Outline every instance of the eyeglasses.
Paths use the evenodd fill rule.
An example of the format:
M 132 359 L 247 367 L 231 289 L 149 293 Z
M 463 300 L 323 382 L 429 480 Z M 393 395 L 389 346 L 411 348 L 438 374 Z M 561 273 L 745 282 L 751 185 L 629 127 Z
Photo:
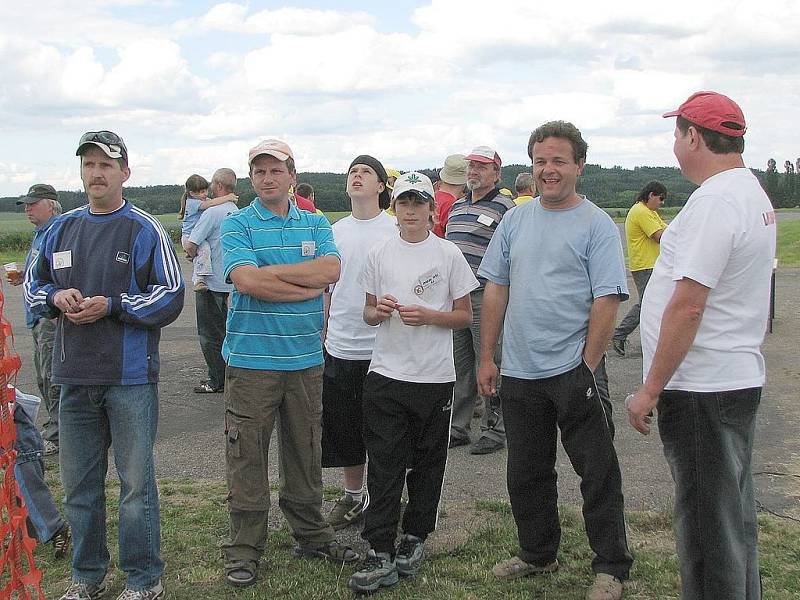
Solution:
M 87 143 L 97 142 L 108 145 L 114 145 L 119 147 L 124 155 L 127 155 L 127 149 L 123 140 L 120 136 L 113 132 L 104 130 L 94 132 L 92 131 L 84 133 L 81 137 L 79 143 L 79 147 L 84 144 Z

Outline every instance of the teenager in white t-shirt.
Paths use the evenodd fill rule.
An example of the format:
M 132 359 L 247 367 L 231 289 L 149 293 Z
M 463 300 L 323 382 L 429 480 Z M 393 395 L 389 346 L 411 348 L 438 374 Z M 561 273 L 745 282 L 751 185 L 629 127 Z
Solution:
M 641 323 L 644 374 L 642 387 L 626 400 L 631 425 L 646 435 L 650 429 L 651 411 L 657 407 L 659 432 L 675 484 L 674 528 L 681 572 L 682 598 L 717 598 L 753 600 L 761 599 L 756 514 L 751 468 L 756 415 L 765 378 L 764 362 L 760 350 L 767 324 L 771 275 L 776 243 L 775 214 L 767 196 L 742 159 L 746 126 L 741 108 L 727 96 L 712 92 L 697 92 L 667 117 L 677 116 L 674 151 L 684 177 L 700 186 L 662 235 L 660 253 L 642 302 Z
M 368 374 L 364 383 L 364 436 L 369 462 L 367 481 L 370 499 L 362 536 L 372 546 L 360 569 L 349 579 L 348 586 L 358 593 L 369 593 L 398 582 L 398 575 L 416 575 L 424 558 L 424 540 L 435 529 L 447 454 L 455 372 L 452 350 L 452 329 L 467 327 L 472 319 L 469 293 L 479 285 L 462 253 L 454 244 L 430 233 L 428 224 L 435 211 L 434 191 L 431 182 L 423 173 L 406 173 L 395 181 L 392 204 L 401 234 L 371 249 L 360 282 L 367 295 L 362 317 L 367 324 L 379 326 Z M 395 544 L 404 481 L 407 485 L 409 497 L 402 524 L 403 534 L 396 549 Z
M 396 219 L 382 210 L 389 207 L 390 196 L 386 186 L 387 174 L 381 162 L 368 154 L 355 157 L 348 170 L 346 188 L 351 201 L 352 214 L 333 224 L 334 239 L 341 256 L 340 278 L 325 296 L 326 317 L 325 356 L 322 398 L 323 410 L 322 467 L 341 467 L 343 471 L 344 495 L 336 501 L 327 519 L 335 531 L 361 521 L 370 498 L 363 491 L 366 452 L 363 440 L 362 391 L 372 353 L 376 329 L 363 322 L 364 291 L 358 280 L 372 246 L 397 235 Z

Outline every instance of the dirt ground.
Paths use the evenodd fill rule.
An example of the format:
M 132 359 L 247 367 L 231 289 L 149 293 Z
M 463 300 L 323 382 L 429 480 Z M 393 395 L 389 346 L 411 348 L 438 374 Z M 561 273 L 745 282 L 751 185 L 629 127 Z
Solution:
M 797 345 L 800 338 L 800 269 L 779 269 L 776 280 L 776 316 L 773 333 L 767 335 L 764 346 L 768 374 L 758 418 L 754 466 L 757 499 L 765 509 L 800 517 L 800 416 L 798 409 L 800 374 Z M 193 292 L 187 292 L 185 309 L 178 320 L 163 331 L 161 346 L 160 421 L 156 450 L 158 477 L 163 478 L 181 477 L 224 480 L 223 406 L 222 395 L 196 395 L 191 389 L 206 373 L 196 334 Z M 610 352 L 608 363 L 611 395 L 615 405 L 616 445 L 621 464 L 626 505 L 632 509 L 670 509 L 673 497 L 673 486 L 656 430 L 648 437 L 641 436 L 628 425 L 622 407 L 623 398 L 633 390 L 641 379 L 641 352 L 638 335 L 630 337 L 628 357 L 620 358 Z M 477 525 L 473 508 L 475 499 L 507 499 L 505 479 L 506 450 L 485 456 L 471 456 L 466 446 L 450 451 L 443 495 L 443 516 L 434 543 L 448 547 L 455 545 Z M 16 382 L 21 390 L 32 393 L 36 391 L 34 372 L 31 364 L 32 340 L 24 325 L 21 290 L 4 284 L 5 314 L 14 327 L 16 349 L 23 359 L 23 366 Z M 579 483 L 564 453 L 560 449 L 557 464 L 561 502 L 580 504 Z M 325 484 L 341 486 L 338 472 L 328 469 L 324 474 Z M 274 436 L 270 477 L 277 483 L 276 446 Z M 343 535 L 345 539 L 358 545 L 357 532 L 352 528 Z M 620 307 L 620 317 L 628 308 L 630 301 Z M 279 526 L 280 516 L 276 512 L 274 525 Z

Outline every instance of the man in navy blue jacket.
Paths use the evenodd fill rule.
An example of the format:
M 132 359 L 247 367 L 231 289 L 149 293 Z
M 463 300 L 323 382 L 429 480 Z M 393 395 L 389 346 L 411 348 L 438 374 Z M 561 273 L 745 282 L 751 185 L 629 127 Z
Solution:
M 73 531 L 72 584 L 60 600 L 93 600 L 105 595 L 109 555 L 106 539 L 105 487 L 109 447 L 113 442 L 115 462 L 120 481 L 119 532 L 119 565 L 127 575 L 126 591 L 119 597 L 128 600 L 155 600 L 165 595 L 160 581 L 164 566 L 160 553 L 159 499 L 155 481 L 153 452 L 158 416 L 159 341 L 161 328 L 175 320 L 183 307 L 184 285 L 172 243 L 158 221 L 123 198 L 122 187 L 130 176 L 127 150 L 122 139 L 111 131 L 88 132 L 81 137 L 76 155 L 80 156 L 81 174 L 89 204 L 64 214 L 53 226 L 44 241 L 38 260 L 26 273 L 25 296 L 34 314 L 59 318 L 53 361 L 53 382 L 61 384 L 60 431 L 60 466 L 65 495 L 64 510 Z

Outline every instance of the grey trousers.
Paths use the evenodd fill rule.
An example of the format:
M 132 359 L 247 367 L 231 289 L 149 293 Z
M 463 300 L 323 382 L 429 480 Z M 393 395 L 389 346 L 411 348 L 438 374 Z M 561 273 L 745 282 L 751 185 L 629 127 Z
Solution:
M 476 372 L 479 365 L 480 349 L 480 326 L 483 289 L 471 292 L 473 318 L 470 327 L 453 331 L 454 357 L 456 376 L 451 427 L 451 438 L 470 438 L 470 426 L 478 393 Z M 486 409 L 482 418 L 481 436 L 505 443 L 505 430 L 499 396 L 485 398 Z M 499 341 L 495 353 L 495 361 L 499 368 L 503 342 Z
M 648 282 L 652 273 L 653 269 L 644 269 L 642 270 L 632 271 L 632 275 L 638 294 L 638 300 L 636 304 L 632 306 L 615 330 L 613 336 L 613 340 L 626 340 L 628 336 L 639 326 L 641 302 Z
M 38 389 L 45 406 L 48 418 L 43 427 L 43 438 L 59 445 L 59 420 L 60 386 L 52 384 L 51 379 L 53 349 L 56 325 L 53 321 L 42 317 L 34 325 L 32 332 L 34 344 L 34 360 Z

